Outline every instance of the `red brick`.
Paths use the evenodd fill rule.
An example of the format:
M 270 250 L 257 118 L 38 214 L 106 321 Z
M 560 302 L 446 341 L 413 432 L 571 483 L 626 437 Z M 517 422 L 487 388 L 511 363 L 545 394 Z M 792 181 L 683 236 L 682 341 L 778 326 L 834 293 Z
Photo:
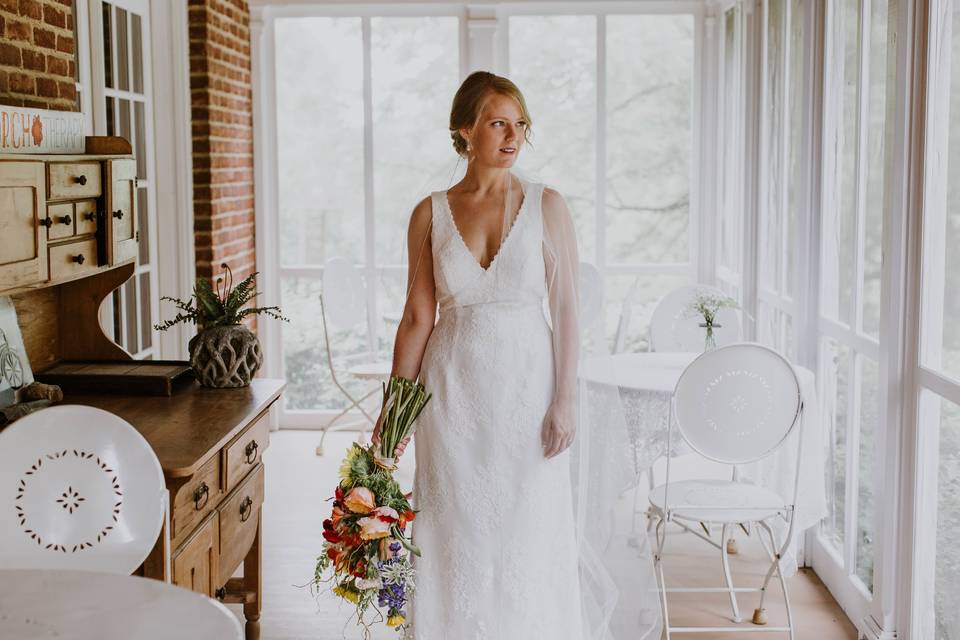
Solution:
M 22 50 L 22 67 L 27 70 L 44 72 L 46 69 L 45 55 L 37 51 L 26 48 Z
M 56 44 L 57 50 L 65 53 L 72 54 L 74 53 L 74 42 L 72 36 L 57 35 Z
M 46 78 L 36 78 L 36 82 L 37 94 L 40 96 L 45 97 L 58 98 L 58 92 L 57 81 Z
M 70 61 L 63 58 L 52 55 L 47 55 L 46 59 L 47 71 L 49 73 L 64 77 L 72 77 Z
M 12 44 L 4 42 L 0 42 L 0 64 L 8 66 L 12 66 L 17 68 L 21 68 L 21 52 L 19 48 Z
M 32 31 L 30 23 L 22 21 L 8 19 L 6 21 L 4 33 L 6 38 L 26 42 L 31 42 Z
M 30 75 L 18 72 L 9 73 L 9 81 L 10 91 L 16 93 L 36 94 L 35 82 L 34 78 Z
M 23 16 L 28 17 L 34 20 L 42 20 L 42 5 L 36 0 L 19 0 L 19 14 Z
M 44 5 L 43 10 L 43 21 L 51 25 L 66 29 L 72 29 L 72 25 L 68 25 L 67 16 L 66 12 L 50 5 Z
M 75 101 L 77 97 L 76 86 L 74 82 L 70 81 L 57 81 L 58 90 L 58 94 L 60 98 L 68 100 Z
M 18 0 L 0 0 L 0 10 L 6 11 L 14 14 L 18 14 L 18 7 L 19 3 Z
M 51 30 L 40 27 L 33 27 L 33 41 L 35 45 L 46 48 L 52 49 L 56 49 L 56 34 Z

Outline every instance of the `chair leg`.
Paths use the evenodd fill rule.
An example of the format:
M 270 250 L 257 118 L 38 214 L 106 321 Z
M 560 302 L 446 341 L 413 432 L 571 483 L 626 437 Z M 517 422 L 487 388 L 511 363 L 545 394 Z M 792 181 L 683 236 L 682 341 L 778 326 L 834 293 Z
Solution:
M 664 636 L 666 640 L 670 640 L 671 636 L 665 579 L 663 567 L 663 550 L 665 545 L 666 529 L 666 521 L 661 517 L 656 525 L 656 531 L 657 547 L 654 559 L 661 602 Z
M 351 425 L 334 425 L 338 420 L 349 413 L 352 408 L 358 408 L 369 421 L 371 420 L 370 416 L 363 408 L 360 404 L 380 389 L 375 387 L 357 400 L 345 392 L 343 393 L 350 399 L 350 405 L 347 407 L 331 420 L 321 429 L 322 433 L 320 442 L 316 449 L 316 456 L 324 456 L 324 443 L 325 437 L 329 431 L 335 431 L 339 429 L 344 429 Z M 361 426 L 361 436 L 364 432 L 364 426 Z M 371 419 L 374 424 L 376 419 Z
M 655 516 L 649 506 L 646 512 L 648 517 L 647 532 L 649 534 L 656 524 Z M 652 492 L 655 487 L 655 482 L 653 466 L 651 466 L 647 471 L 648 483 L 649 491 Z
M 776 572 L 782 588 L 787 616 L 787 625 L 789 629 L 789 636 L 790 640 L 794 640 L 794 626 L 791 606 L 788 593 L 788 588 L 780 566 L 781 554 L 776 554 L 772 567 L 776 567 Z M 773 529 L 765 522 L 762 521 L 758 523 L 769 535 L 771 547 L 774 549 L 778 549 L 775 535 Z M 765 610 L 763 610 L 763 599 L 765 595 L 766 582 L 765 580 L 764 589 L 761 595 L 761 608 L 762 616 L 764 620 L 763 625 L 766 621 Z M 770 574 L 768 572 L 768 580 Z
M 721 534 L 721 554 L 725 583 L 729 591 L 729 596 L 733 614 L 732 621 L 736 623 L 742 622 L 734 589 L 729 564 L 727 541 L 728 543 L 729 524 L 723 524 Z

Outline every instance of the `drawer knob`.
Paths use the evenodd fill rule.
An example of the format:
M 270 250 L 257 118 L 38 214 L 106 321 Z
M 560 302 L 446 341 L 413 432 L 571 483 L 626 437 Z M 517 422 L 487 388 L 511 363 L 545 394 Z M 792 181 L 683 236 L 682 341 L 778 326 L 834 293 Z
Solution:
M 253 464 L 256 460 L 257 456 L 258 446 L 257 442 L 254 440 L 247 444 L 245 449 L 246 461 L 249 464 Z
M 209 488 L 206 482 L 201 482 L 200 486 L 195 491 L 193 497 L 196 510 L 201 510 L 206 504 L 209 498 Z
M 81 175 L 76 177 L 75 176 L 75 180 L 78 184 L 82 185 L 84 185 L 87 183 L 87 179 L 85 175 Z
M 85 259 L 83 255 L 84 254 L 78 254 L 72 258 L 72 261 L 82 265 Z
M 113 216 L 118 219 L 122 219 L 123 215 L 123 211 L 119 209 L 113 212 Z
M 84 214 L 83 217 L 86 220 L 91 221 L 95 220 L 96 216 L 96 213 L 91 211 Z
M 41 225 L 47 227 L 48 229 L 52 226 L 53 222 L 53 220 L 48 216 L 43 219 L 40 222 Z
M 252 512 L 252 507 L 253 503 L 252 499 L 247 495 L 241 503 L 240 507 L 240 511 L 241 521 L 244 522 L 249 518 Z
M 61 217 L 61 223 L 65 225 L 69 225 L 72 224 L 72 219 L 70 215 L 66 215 Z
M 216 589 L 214 593 L 215 598 L 219 600 L 223 600 L 226 596 L 226 591 L 225 587 L 221 587 L 217 589 Z

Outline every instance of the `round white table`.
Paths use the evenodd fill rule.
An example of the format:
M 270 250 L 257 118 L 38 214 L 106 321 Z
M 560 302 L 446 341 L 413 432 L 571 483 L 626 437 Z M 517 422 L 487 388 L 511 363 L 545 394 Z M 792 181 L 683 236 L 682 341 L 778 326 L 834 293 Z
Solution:
M 220 602 L 177 586 L 148 578 L 82 571 L 38 570 L 0 570 L 0 637 L 21 640 L 68 638 L 76 640 L 170 640 L 243 639 L 243 632 L 239 620 Z

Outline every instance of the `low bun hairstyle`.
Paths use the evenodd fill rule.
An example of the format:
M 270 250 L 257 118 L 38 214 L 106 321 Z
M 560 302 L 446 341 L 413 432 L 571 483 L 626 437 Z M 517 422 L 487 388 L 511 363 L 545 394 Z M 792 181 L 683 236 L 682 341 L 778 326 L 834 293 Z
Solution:
M 490 94 L 496 93 L 513 98 L 517 101 L 527 125 L 524 129 L 525 144 L 530 144 L 530 128 L 532 121 L 523 96 L 518 87 L 510 79 L 485 71 L 476 71 L 469 75 L 463 82 L 455 94 L 451 110 L 449 129 L 455 151 L 463 158 L 467 158 L 467 142 L 459 132 L 460 128 L 472 128 L 476 126 L 486 101 Z

